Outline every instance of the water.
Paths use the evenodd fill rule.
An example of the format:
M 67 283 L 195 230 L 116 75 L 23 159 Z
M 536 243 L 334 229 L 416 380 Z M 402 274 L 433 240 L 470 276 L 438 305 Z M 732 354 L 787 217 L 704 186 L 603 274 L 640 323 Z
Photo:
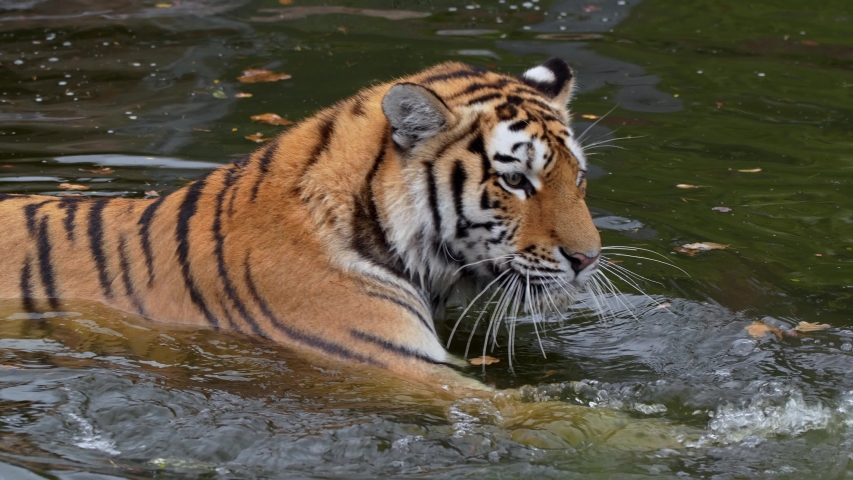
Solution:
M 586 144 L 622 137 L 593 151 L 588 201 L 606 244 L 647 248 L 674 262 L 683 271 L 644 259 L 610 256 L 649 281 L 640 283 L 648 298 L 613 276 L 630 308 L 604 320 L 582 315 L 548 325 L 540 347 L 533 325 L 522 319 L 517 331 L 514 371 L 508 370 L 505 342 L 489 354 L 502 361 L 470 373 L 523 398 L 452 399 L 404 382 L 305 359 L 260 339 L 152 324 L 95 305 L 65 304 L 61 315 L 29 318 L 12 305 L 0 304 L 0 476 L 11 478 L 219 478 L 427 476 L 537 477 L 853 477 L 853 206 L 849 199 L 853 177 L 853 77 L 851 71 L 853 8 L 848 2 L 577 1 L 380 1 L 348 2 L 201 1 L 6 0 L 0 7 L 0 193 L 57 193 L 63 182 L 88 185 L 90 195 L 144 196 L 146 192 L 168 193 L 213 167 L 241 157 L 257 145 L 243 138 L 258 131 L 268 137 L 283 128 L 252 123 L 249 116 L 270 112 L 295 121 L 368 85 L 450 59 L 518 73 L 553 54 L 573 63 L 580 85 L 572 110 L 581 130 L 614 109 L 588 131 Z M 244 85 L 235 80 L 248 67 L 291 73 L 291 80 Z M 695 242 L 716 242 L 728 248 L 687 255 L 674 249 Z M 472 324 L 464 321 L 450 349 L 462 354 Z M 831 328 L 807 334 L 793 329 L 801 321 L 825 323 Z M 747 330 L 756 320 L 777 330 L 759 337 Z M 475 331 L 471 348 L 479 353 L 485 340 Z

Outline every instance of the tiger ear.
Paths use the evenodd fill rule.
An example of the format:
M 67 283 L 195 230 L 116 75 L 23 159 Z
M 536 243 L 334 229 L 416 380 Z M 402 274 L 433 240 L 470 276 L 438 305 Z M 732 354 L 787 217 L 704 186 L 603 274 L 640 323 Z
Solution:
M 574 76 L 572 71 L 568 64 L 563 60 L 557 57 L 553 57 L 537 67 L 532 68 L 523 73 L 520 78 L 523 82 L 539 91 L 549 98 L 554 106 L 560 109 L 564 108 L 570 99 L 572 94 L 574 83 Z
M 383 111 L 392 128 L 392 138 L 399 147 L 408 150 L 446 129 L 453 116 L 449 109 L 441 99 L 429 89 L 420 85 L 409 83 L 400 83 L 392 87 L 384 97 L 382 103 Z

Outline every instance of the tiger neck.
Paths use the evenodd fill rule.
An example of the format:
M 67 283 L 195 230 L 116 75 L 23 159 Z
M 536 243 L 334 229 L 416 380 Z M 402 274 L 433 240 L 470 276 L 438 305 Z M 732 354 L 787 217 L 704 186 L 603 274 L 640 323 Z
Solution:
M 375 178 L 369 178 L 365 188 L 371 191 L 361 193 L 359 199 L 366 199 L 369 193 L 376 206 L 375 215 L 369 216 L 375 220 L 372 232 L 375 248 L 383 250 L 389 267 L 396 268 L 398 273 L 407 277 L 410 282 L 422 291 L 432 304 L 433 309 L 441 308 L 454 284 L 459 280 L 459 264 L 448 251 L 431 211 L 426 186 L 426 182 L 418 168 L 404 168 L 403 162 L 388 139 L 385 144 L 384 157 L 375 168 Z M 356 218 L 365 218 L 370 209 L 357 208 Z M 356 202 L 357 206 L 365 204 L 362 200 Z

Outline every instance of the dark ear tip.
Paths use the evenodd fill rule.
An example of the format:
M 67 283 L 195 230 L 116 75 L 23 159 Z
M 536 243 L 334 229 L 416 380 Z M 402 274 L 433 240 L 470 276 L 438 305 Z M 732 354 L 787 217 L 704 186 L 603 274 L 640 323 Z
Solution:
M 558 78 L 564 78 L 568 80 L 574 77 L 573 72 L 571 68 L 565 60 L 559 57 L 552 57 L 542 64 L 557 74 Z

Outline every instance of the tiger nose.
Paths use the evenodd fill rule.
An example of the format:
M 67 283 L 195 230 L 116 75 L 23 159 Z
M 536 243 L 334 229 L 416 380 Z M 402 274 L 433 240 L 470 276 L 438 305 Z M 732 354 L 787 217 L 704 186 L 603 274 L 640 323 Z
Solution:
M 577 274 L 578 274 L 586 268 L 597 261 L 601 255 L 597 254 L 591 257 L 581 253 L 577 253 L 569 254 L 566 250 L 561 247 L 560 250 L 561 254 L 567 258 L 571 265 L 572 270 Z

